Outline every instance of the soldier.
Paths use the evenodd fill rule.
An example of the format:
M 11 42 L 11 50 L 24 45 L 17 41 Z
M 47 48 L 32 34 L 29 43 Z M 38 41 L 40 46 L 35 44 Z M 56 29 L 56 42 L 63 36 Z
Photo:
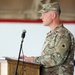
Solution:
M 47 32 L 47 36 L 43 46 L 41 56 L 37 57 L 28 57 L 26 56 L 24 57 L 26 61 L 34 62 L 42 64 L 43 66 L 41 70 L 41 75 L 73 75 L 74 69 L 74 44 L 75 42 L 74 37 L 70 31 L 63 26 L 64 25 L 60 23 L 60 14 L 61 12 L 58 2 L 54 2 L 52 3 L 43 4 L 42 6 L 42 9 L 38 12 L 41 13 L 41 17 L 39 18 L 41 18 L 44 25 L 44 26 L 48 26 L 51 30 L 48 34 Z

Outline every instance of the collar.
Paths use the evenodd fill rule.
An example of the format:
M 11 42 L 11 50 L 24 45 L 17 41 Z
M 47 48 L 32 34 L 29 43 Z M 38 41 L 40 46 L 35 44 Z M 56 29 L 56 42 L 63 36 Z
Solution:
M 58 31 L 58 28 L 59 30 L 62 26 L 63 28 L 63 24 L 59 24 L 54 30 L 48 32 L 47 35 L 48 36 Z

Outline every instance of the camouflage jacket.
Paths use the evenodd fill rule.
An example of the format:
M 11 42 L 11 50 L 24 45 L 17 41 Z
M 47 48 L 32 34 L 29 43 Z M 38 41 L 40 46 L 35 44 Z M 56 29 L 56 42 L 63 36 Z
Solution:
M 62 25 L 58 25 L 54 30 L 49 32 L 47 35 L 46 39 L 44 43 L 42 51 L 41 56 L 37 57 L 35 57 L 35 62 L 40 63 L 43 65 L 43 68 L 41 69 L 42 75 L 73 75 L 74 69 L 74 44 L 75 42 L 74 37 L 68 29 L 67 29 L 61 24 Z

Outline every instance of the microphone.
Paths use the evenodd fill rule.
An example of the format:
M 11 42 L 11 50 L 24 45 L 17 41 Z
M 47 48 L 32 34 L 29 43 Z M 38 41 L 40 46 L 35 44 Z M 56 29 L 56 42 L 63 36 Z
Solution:
M 16 67 L 15 75 L 18 75 L 17 70 L 18 72 L 18 66 L 20 61 L 19 60 L 22 48 L 23 43 L 25 36 L 26 30 L 23 30 L 22 35 L 21 34 L 22 39 L 21 43 L 20 48 L 18 59 Z M 23 52 L 23 51 L 22 50 L 22 52 Z
M 25 36 L 26 30 L 23 30 L 23 32 L 21 36 L 24 40 Z

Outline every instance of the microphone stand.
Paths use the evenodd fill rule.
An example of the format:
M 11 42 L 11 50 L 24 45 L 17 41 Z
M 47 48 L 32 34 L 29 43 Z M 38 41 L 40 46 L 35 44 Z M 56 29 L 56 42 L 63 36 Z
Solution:
M 18 75 L 17 70 L 18 70 L 19 60 L 22 48 L 22 43 L 23 45 L 24 38 L 22 38 L 21 45 L 20 44 L 20 49 L 18 58 L 18 62 L 17 63 L 15 75 Z

